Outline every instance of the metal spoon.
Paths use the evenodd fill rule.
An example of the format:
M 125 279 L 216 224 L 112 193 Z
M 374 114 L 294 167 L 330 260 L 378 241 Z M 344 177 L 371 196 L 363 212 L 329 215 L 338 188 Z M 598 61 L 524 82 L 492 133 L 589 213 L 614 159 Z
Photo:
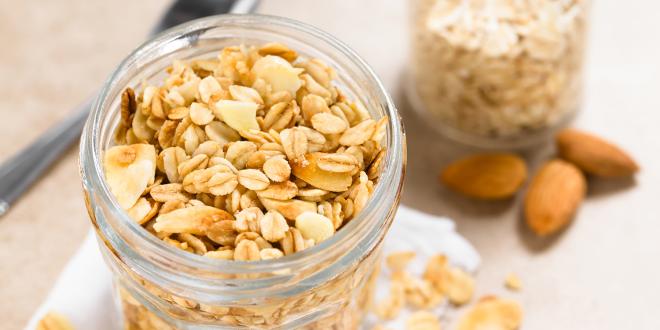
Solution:
M 76 108 L 74 114 L 48 130 L 35 141 L 0 165 L 0 216 L 6 213 L 9 208 L 41 174 L 55 162 L 72 143 L 78 139 L 90 110 L 91 103 L 94 97 L 90 98 Z M 154 35 L 162 31 L 190 20 L 207 16 L 228 13 L 248 13 L 254 11 L 259 4 L 259 0 L 176 0 L 153 29 L 151 35 Z

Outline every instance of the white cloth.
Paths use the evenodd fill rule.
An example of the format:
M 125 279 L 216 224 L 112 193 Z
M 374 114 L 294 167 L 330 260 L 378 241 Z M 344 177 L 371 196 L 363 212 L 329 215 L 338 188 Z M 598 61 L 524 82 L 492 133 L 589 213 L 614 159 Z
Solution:
M 64 269 L 44 303 L 39 307 L 28 324 L 25 330 L 33 330 L 41 317 L 50 310 L 56 311 L 68 317 L 76 329 L 114 330 L 120 328 L 117 323 L 114 303 L 112 299 L 111 274 L 104 264 L 93 231 L 90 231 L 79 249 Z M 385 240 L 385 254 L 398 251 L 416 250 L 417 256 L 408 267 L 411 273 L 419 275 L 423 270 L 428 257 L 440 253 L 445 254 L 453 264 L 472 272 L 476 271 L 481 259 L 471 244 L 456 232 L 454 222 L 448 219 L 434 216 L 401 206 L 398 211 L 394 222 Z M 377 295 L 384 295 L 387 291 L 387 272 L 383 271 L 379 280 Z M 403 329 L 400 319 L 387 324 L 397 329 Z M 364 321 L 370 324 L 374 322 L 373 316 Z

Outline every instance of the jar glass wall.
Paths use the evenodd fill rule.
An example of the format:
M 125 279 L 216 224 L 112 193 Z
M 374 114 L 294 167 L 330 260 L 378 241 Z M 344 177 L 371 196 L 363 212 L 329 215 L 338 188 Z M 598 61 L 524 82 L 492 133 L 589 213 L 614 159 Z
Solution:
M 357 327 L 367 306 L 383 239 L 392 221 L 399 201 L 405 166 L 405 137 L 400 119 L 390 97 L 371 69 L 354 52 L 331 36 L 310 26 L 289 19 L 256 15 L 223 15 L 194 21 L 166 32 L 141 46 L 124 60 L 105 84 L 94 105 L 81 141 L 81 173 L 90 217 L 96 229 L 103 256 L 113 273 L 118 302 L 127 329 L 214 329 L 253 328 L 282 329 L 302 328 L 315 329 L 349 329 Z M 122 92 L 126 86 L 138 86 L 144 81 L 162 81 L 165 70 L 175 58 L 183 60 L 213 57 L 224 47 L 238 44 L 253 45 L 278 41 L 294 49 L 304 57 L 321 59 L 336 70 L 338 84 L 349 98 L 362 104 L 374 118 L 388 117 L 382 173 L 370 200 L 361 212 L 329 239 L 295 254 L 272 260 L 251 262 L 216 260 L 179 250 L 164 243 L 130 219 L 113 198 L 104 180 L 101 159 L 104 150 L 112 144 L 114 130 L 119 120 L 119 106 Z
M 413 0 L 410 17 L 411 39 L 410 71 L 413 83 L 407 93 L 416 110 L 426 117 L 429 123 L 447 136 L 468 144 L 484 147 L 507 148 L 524 147 L 544 141 L 552 132 L 572 118 L 579 108 L 582 94 L 583 57 L 587 21 L 588 1 L 523 1 L 493 0 L 463 1 Z

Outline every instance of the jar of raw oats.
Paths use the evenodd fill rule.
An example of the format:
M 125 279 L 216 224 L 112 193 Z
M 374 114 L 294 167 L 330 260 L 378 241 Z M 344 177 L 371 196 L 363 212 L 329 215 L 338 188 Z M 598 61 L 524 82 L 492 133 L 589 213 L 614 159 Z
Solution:
M 427 121 L 447 136 L 462 142 L 483 147 L 507 148 L 528 146 L 544 141 L 555 129 L 568 121 L 579 108 L 582 90 L 583 56 L 588 5 L 588 0 L 569 0 L 563 1 L 547 0 L 525 1 L 503 0 L 414 0 L 411 16 L 411 47 L 410 66 L 413 83 L 407 92 L 414 108 L 428 119 Z
M 81 141 L 80 165 L 87 206 L 105 260 L 114 275 L 115 296 L 125 329 L 356 329 L 368 305 L 383 238 L 391 223 L 399 201 L 405 165 L 405 141 L 402 124 L 390 97 L 374 73 L 353 51 L 331 36 L 310 26 L 284 18 L 253 15 L 232 16 L 227 15 L 201 19 L 170 30 L 143 45 L 124 60 L 104 85 L 94 105 Z M 224 47 L 239 44 L 246 46 L 273 42 L 285 44 L 307 58 L 318 58 L 334 68 L 337 83 L 345 96 L 361 106 L 375 119 L 386 117 L 379 179 L 361 212 L 344 224 L 329 238 L 303 250 L 277 259 L 254 261 L 219 260 L 184 251 L 164 242 L 131 218 L 120 206 L 104 177 L 103 154 L 113 143 L 116 128 L 121 120 L 120 108 L 123 92 L 128 85 L 139 90 L 141 85 L 162 82 L 172 61 L 215 58 Z

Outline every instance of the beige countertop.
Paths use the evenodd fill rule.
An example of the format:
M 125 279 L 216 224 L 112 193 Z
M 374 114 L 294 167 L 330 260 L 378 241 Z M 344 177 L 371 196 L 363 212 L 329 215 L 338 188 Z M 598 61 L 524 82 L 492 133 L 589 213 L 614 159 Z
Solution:
M 657 307 L 660 296 L 660 213 L 659 209 L 660 193 L 660 68 L 660 47 L 656 33 L 660 31 L 659 4 L 601 0 L 593 6 L 585 104 L 574 125 L 607 136 L 635 155 L 643 169 L 634 181 L 591 181 L 588 197 L 571 228 L 549 241 L 533 238 L 520 223 L 520 200 L 492 203 L 473 202 L 448 192 L 434 181 L 439 169 L 450 160 L 474 150 L 454 146 L 432 132 L 412 112 L 401 92 L 406 55 L 406 1 L 344 0 L 343 1 L 265 0 L 260 11 L 295 18 L 315 25 L 339 37 L 361 54 L 376 70 L 396 100 L 408 131 L 409 165 L 403 203 L 421 210 L 455 219 L 459 231 L 474 244 L 484 259 L 477 279 L 478 294 L 497 293 L 520 300 L 525 308 L 524 329 L 660 329 Z M 119 61 L 139 43 L 167 4 L 161 1 L 107 1 L 64 0 L 55 2 L 0 2 L 0 40 L 4 40 L 0 64 L 0 161 L 20 149 L 50 125 L 68 115 L 68 111 L 96 89 Z M 78 246 L 88 227 L 77 170 L 77 148 L 73 149 L 0 220 L 0 329 L 20 329 L 44 297 L 65 263 Z M 519 293 L 507 293 L 501 285 L 508 272 L 518 272 L 525 288 Z M 542 148 L 525 156 L 535 165 L 554 151 L 549 148 Z

